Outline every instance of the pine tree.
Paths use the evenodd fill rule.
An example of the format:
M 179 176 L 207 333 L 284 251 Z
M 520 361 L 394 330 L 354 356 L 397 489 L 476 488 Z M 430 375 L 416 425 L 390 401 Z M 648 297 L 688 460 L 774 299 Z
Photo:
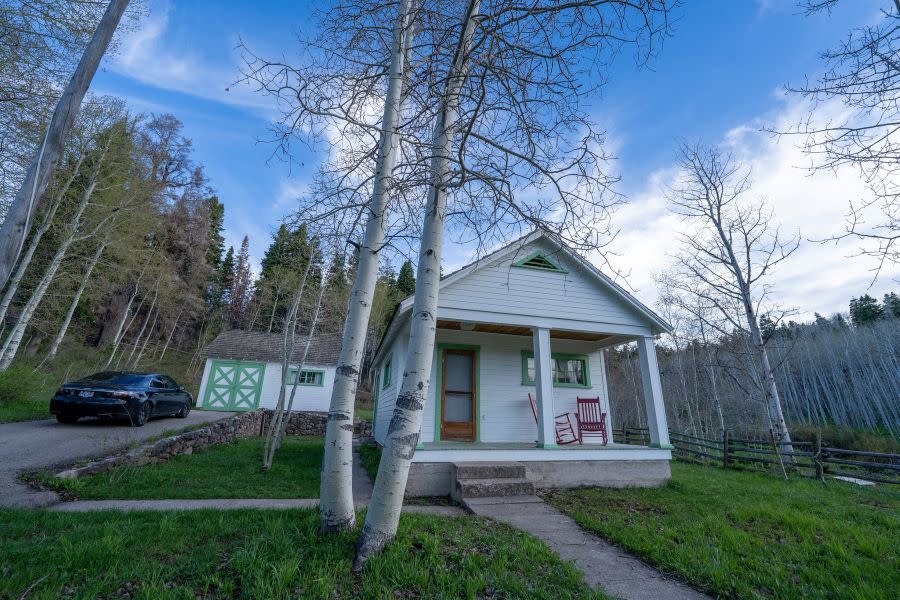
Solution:
M 406 260 L 401 267 L 396 282 L 396 288 L 401 296 L 400 300 L 413 294 L 415 289 L 415 277 L 413 268 L 410 260 Z
M 230 304 L 231 300 L 231 291 L 233 286 L 235 271 L 235 262 L 233 245 L 229 247 L 222 261 L 217 274 L 217 290 L 215 296 L 215 307 L 221 307 Z
M 249 295 L 252 284 L 252 276 L 250 268 L 249 245 L 248 236 L 244 236 L 239 252 L 235 261 L 234 272 L 229 309 L 229 320 L 232 327 L 241 328 L 247 324 L 247 311 L 249 303 Z
M 883 300 L 883 308 L 884 316 L 891 318 L 900 318 L 900 296 L 895 292 L 885 293 Z
M 857 298 L 850 299 L 850 315 L 852 324 L 857 327 L 871 324 L 884 317 L 884 308 L 880 305 L 876 299 L 867 294 Z
M 206 258 L 207 262 L 215 273 L 218 271 L 223 259 L 224 245 L 224 238 L 222 234 L 224 227 L 224 206 L 219 200 L 217 196 L 214 195 L 207 199 L 209 226 Z

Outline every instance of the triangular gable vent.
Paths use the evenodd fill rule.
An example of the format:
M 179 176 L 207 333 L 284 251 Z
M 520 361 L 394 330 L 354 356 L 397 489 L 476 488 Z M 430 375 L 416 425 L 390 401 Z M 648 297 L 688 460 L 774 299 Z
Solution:
M 514 266 L 530 268 L 563 273 L 567 272 L 554 261 L 542 253 L 535 253 L 514 264 Z

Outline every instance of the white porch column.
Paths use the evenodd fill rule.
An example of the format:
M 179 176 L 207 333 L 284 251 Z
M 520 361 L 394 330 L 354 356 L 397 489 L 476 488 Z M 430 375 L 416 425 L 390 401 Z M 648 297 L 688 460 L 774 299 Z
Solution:
M 671 448 L 668 432 L 665 408 L 663 400 L 661 383 L 655 347 L 655 341 L 653 337 L 642 337 L 637 340 L 646 414 L 652 447 Z
M 552 447 L 556 445 L 556 438 L 554 428 L 553 378 L 552 373 L 550 339 L 550 331 L 546 328 L 533 328 L 536 397 L 538 422 L 538 447 Z

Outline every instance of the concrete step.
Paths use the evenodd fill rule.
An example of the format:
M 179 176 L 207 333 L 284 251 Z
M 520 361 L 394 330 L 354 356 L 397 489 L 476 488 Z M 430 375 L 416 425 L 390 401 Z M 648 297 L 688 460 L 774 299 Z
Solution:
M 522 479 L 526 477 L 526 471 L 524 463 L 512 462 L 467 462 L 463 463 L 454 464 L 457 480 L 472 479 L 498 479 L 507 478 Z
M 533 483 L 525 478 L 488 478 L 484 479 L 467 479 L 457 480 L 456 489 L 459 498 L 508 497 L 513 496 L 533 496 L 535 492 Z

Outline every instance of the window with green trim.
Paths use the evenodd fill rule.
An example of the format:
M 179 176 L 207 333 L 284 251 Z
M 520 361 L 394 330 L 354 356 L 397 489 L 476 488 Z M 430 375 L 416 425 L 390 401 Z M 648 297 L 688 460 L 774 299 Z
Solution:
M 535 252 L 512 264 L 513 266 L 527 268 L 563 273 L 567 272 L 560 264 L 542 252 Z
M 295 383 L 300 386 L 305 386 L 324 387 L 324 371 L 311 369 L 298 370 L 297 368 L 289 368 L 286 380 L 286 385 L 292 385 Z
M 389 355 L 383 367 L 382 380 L 382 387 L 385 388 L 389 387 L 391 385 L 392 365 L 392 355 Z
M 587 388 L 591 387 L 589 372 L 589 360 L 587 355 L 576 355 L 557 353 L 552 353 L 551 360 L 554 387 L 574 387 Z M 530 351 L 522 351 L 522 385 L 535 385 L 535 366 L 534 353 Z

